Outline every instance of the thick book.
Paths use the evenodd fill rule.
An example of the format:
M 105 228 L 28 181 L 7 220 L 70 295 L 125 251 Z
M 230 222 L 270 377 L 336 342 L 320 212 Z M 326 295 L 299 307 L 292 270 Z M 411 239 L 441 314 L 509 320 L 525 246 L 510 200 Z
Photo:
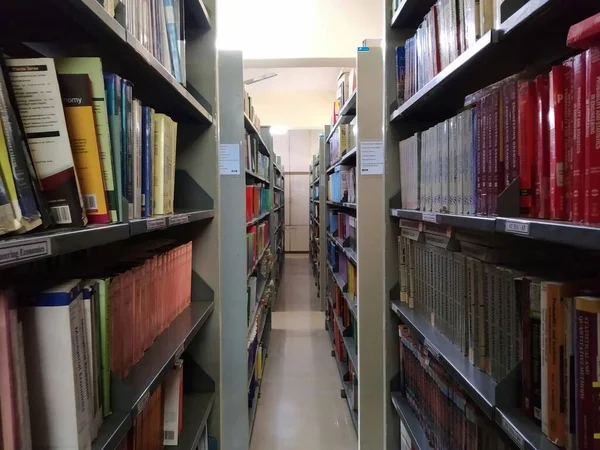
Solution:
M 154 140 L 153 163 L 153 214 L 158 215 L 165 214 L 165 172 L 166 164 L 165 164 L 168 141 L 167 131 L 169 118 L 163 114 L 155 114 L 154 119 Z
M 567 38 L 567 45 L 570 47 L 586 49 L 595 44 L 600 42 L 600 12 L 570 27 Z
M 97 137 L 90 80 L 88 74 L 59 74 L 58 78 L 73 157 L 88 220 L 92 224 L 105 224 L 111 221 L 110 213 L 108 207 L 102 170 L 100 150 Z
M 183 373 L 183 360 L 176 360 L 173 367 L 165 380 L 163 393 L 164 399 L 163 424 L 164 433 L 163 446 L 177 446 L 179 442 L 179 437 L 181 430 L 180 423 L 182 423 L 183 414 L 182 403 Z
M 123 205 L 123 200 L 124 196 L 123 191 L 122 154 L 122 128 L 121 124 L 122 118 L 122 90 L 121 86 L 122 82 L 121 78 L 115 74 L 105 74 L 104 78 L 106 105 L 111 146 L 111 153 L 115 183 L 114 185 L 117 219 L 116 221 L 123 221 L 124 216 Z
M 134 148 L 133 137 L 133 85 L 130 81 L 122 79 L 121 84 L 121 153 L 122 173 L 123 193 L 128 205 L 128 219 L 134 218 L 134 194 L 133 161 Z
M 39 177 L 52 218 L 56 224 L 70 226 L 86 226 L 87 218 L 84 211 L 79 182 L 76 174 L 58 82 L 53 59 L 49 58 L 33 58 L 31 59 L 7 59 L 6 63 L 23 126 L 25 131 L 35 169 Z
M 582 222 L 584 218 L 584 189 L 585 167 L 585 142 L 587 114 L 586 114 L 588 102 L 586 92 L 586 61 L 585 52 L 574 57 L 573 82 L 573 137 L 572 150 L 573 154 L 572 173 L 572 198 L 571 202 L 572 208 L 572 220 L 575 222 Z
M 564 98 L 564 120 L 563 124 L 564 144 L 564 177 L 564 216 L 566 220 L 571 221 L 572 217 L 573 181 L 573 164 L 574 154 L 573 150 L 574 116 L 575 118 L 574 101 L 575 96 L 574 87 L 574 58 L 570 58 L 563 63 L 564 73 L 564 88 L 563 92 Z
M 536 206 L 537 218 L 546 219 L 550 217 L 549 172 L 550 168 L 549 135 L 549 122 L 548 118 L 549 108 L 549 77 L 546 75 L 541 75 L 536 78 L 537 104 L 537 147 L 536 154 L 537 160 L 536 179 L 535 184 Z
M 91 449 L 89 399 L 88 358 L 84 327 L 81 280 L 72 280 L 40 293 L 34 297 L 30 305 L 22 309 L 26 356 L 28 365 L 28 385 L 31 411 L 35 412 L 31 417 L 33 446 L 40 448 L 66 448 Z M 56 352 L 56 348 L 62 348 L 63 352 Z
M 169 51 L 171 58 L 173 70 L 173 76 L 181 83 L 183 83 L 183 78 L 179 48 L 179 40 L 178 25 L 176 21 L 175 0 L 163 0 L 165 16 L 165 21 L 168 43 Z
M 132 159 L 132 171 L 131 175 L 133 180 L 133 218 L 137 219 L 141 218 L 142 206 L 142 133 L 142 104 L 138 99 L 134 99 L 132 105 L 133 152 Z
M 142 110 L 142 184 L 141 188 L 142 192 L 142 217 L 148 217 L 153 214 L 152 207 L 152 199 L 153 175 L 152 162 L 153 156 L 154 134 L 153 124 L 154 116 L 154 111 L 151 107 L 144 106 Z
M 90 389 L 90 435 L 92 440 L 96 438 L 102 422 L 101 389 L 100 378 L 100 365 L 98 364 L 99 350 L 99 334 L 98 323 L 96 319 L 97 314 L 96 307 L 97 306 L 95 285 L 88 280 L 82 283 L 83 305 L 83 316 L 85 328 L 86 347 L 89 360 L 88 369 L 88 373 Z
M 600 81 L 600 46 L 595 46 L 586 51 L 586 102 L 589 102 L 586 131 L 585 154 L 585 163 L 584 188 L 585 192 L 584 205 L 584 219 L 585 223 L 595 224 L 600 223 L 600 136 L 597 135 L 600 128 L 600 98 L 598 98 Z
M 59 58 L 55 61 L 58 74 L 87 74 L 89 78 L 90 82 L 96 132 L 101 158 L 102 172 L 108 205 L 110 212 L 111 222 L 118 222 L 117 206 L 119 199 L 115 186 L 115 175 L 111 145 L 111 135 L 109 129 L 109 118 L 107 108 L 107 104 L 105 84 L 101 59 L 97 57 L 79 57 L 75 58 Z
M 404 103 L 405 99 L 405 81 L 406 71 L 405 50 L 405 46 L 397 46 L 396 49 L 396 77 L 397 97 L 398 107 Z
M 565 207 L 565 192 L 564 183 L 565 161 L 565 133 L 564 129 L 565 119 L 565 98 L 564 94 L 565 86 L 565 68 L 561 65 L 552 68 L 549 79 L 549 134 L 550 164 L 549 171 L 550 175 L 549 180 L 550 187 L 549 191 L 550 195 L 550 219 L 557 220 L 566 220 Z
M 519 117 L 518 140 L 519 167 L 520 187 L 520 215 L 527 217 L 533 217 L 535 209 L 534 199 L 536 164 L 535 156 L 537 149 L 537 129 L 536 125 L 537 113 L 537 96 L 535 83 L 531 82 L 524 82 L 519 85 L 519 106 L 518 113 Z
M 0 121 L 4 140 L 9 158 L 10 169 L 15 187 L 20 215 L 20 223 L 24 231 L 28 231 L 42 224 L 50 225 L 51 221 L 40 193 L 41 189 L 38 177 L 33 165 L 20 118 L 16 109 L 16 102 L 4 60 L 0 55 L 0 65 L 2 69 L 0 73 Z M 5 176 L 6 184 L 9 176 Z

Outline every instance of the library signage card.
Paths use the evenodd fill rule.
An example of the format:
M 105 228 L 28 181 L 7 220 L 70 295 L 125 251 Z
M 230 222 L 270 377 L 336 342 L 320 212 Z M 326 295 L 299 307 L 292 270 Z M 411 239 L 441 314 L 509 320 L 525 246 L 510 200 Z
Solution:
M 41 239 L 26 243 L 12 243 L 8 242 L 0 247 L 0 266 L 9 265 L 19 261 L 35 259 L 52 255 L 51 254 L 51 244 L 49 239 Z
M 360 175 L 383 175 L 384 167 L 384 146 L 383 141 L 361 141 L 360 150 Z
M 241 173 L 240 168 L 240 144 L 221 144 L 220 147 L 219 159 L 220 163 L 220 175 L 238 175 Z

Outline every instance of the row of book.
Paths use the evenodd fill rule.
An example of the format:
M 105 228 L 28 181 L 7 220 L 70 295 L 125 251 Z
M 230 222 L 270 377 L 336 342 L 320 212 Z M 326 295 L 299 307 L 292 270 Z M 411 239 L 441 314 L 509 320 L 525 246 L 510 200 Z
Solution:
M 417 30 L 414 36 L 406 40 L 405 44 L 396 48 L 396 71 L 398 107 L 414 95 L 459 56 L 473 46 L 479 38 L 495 26 L 499 26 L 500 15 L 499 0 L 438 0 L 432 7 Z
M 471 363 L 497 381 L 502 380 L 521 363 L 521 394 L 523 410 L 556 445 L 565 449 L 592 448 L 596 428 L 586 424 L 597 423 L 600 417 L 590 401 L 595 383 L 600 375 L 595 364 L 600 355 L 595 342 L 599 339 L 600 299 L 597 295 L 599 282 L 595 266 L 547 248 L 534 241 L 528 242 L 490 238 L 449 231 L 440 225 L 402 221 L 399 249 L 400 284 L 401 300 L 430 322 L 469 359 Z M 546 262 L 557 258 L 566 262 L 564 267 L 554 268 Z
M 260 184 L 255 185 L 246 185 L 246 221 L 249 222 L 256 218 L 257 218 L 271 210 L 271 200 L 270 189 Z
M 336 243 L 328 239 L 327 242 L 327 260 L 329 264 L 338 277 L 343 287 L 345 286 L 347 294 L 356 300 L 357 290 L 357 269 L 353 262 L 352 264 L 344 252 L 336 246 Z
M 330 165 L 334 164 L 342 158 L 349 151 L 356 148 L 357 144 L 356 137 L 356 116 L 349 124 L 342 124 L 337 127 L 332 136 L 329 142 L 329 157 Z
M 261 122 L 259 117 L 256 113 L 254 104 L 251 96 L 244 89 L 244 112 L 256 129 L 260 131 L 261 127 Z
M 33 58 L 29 59 L 7 59 L 1 62 L 3 70 L 0 81 L 0 234 L 25 232 L 35 228 L 55 225 L 84 226 L 88 223 L 107 223 L 173 212 L 174 183 L 177 124 L 166 115 L 155 113 L 132 96 L 133 84 L 115 74 L 104 74 L 100 58 Z M 128 211 L 122 211 L 123 199 L 127 202 Z
M 341 202 L 356 203 L 356 167 L 354 166 L 340 165 L 335 167 L 334 172 L 329 175 L 328 182 L 328 198 L 332 201 L 340 203 Z
M 258 258 L 262 256 L 269 242 L 269 221 L 263 221 L 258 224 L 247 227 L 247 264 L 248 272 L 251 273 L 258 260 Z
M 259 140 L 253 135 L 247 133 L 243 142 L 243 149 L 246 168 L 256 174 L 268 180 L 270 175 L 270 169 L 269 167 L 270 161 L 268 156 L 261 153 L 259 149 L 260 145 Z
M 356 252 L 356 246 L 357 242 L 356 237 L 356 227 L 357 221 L 356 217 L 345 213 L 330 210 L 328 223 L 329 225 L 329 231 L 333 236 L 337 238 L 347 247 Z
M 430 444 L 431 448 L 449 450 L 459 449 L 482 450 L 517 450 L 517 446 L 502 437 L 494 424 L 489 421 L 461 388 L 454 381 L 437 360 L 429 355 L 427 348 L 411 335 L 410 331 L 406 326 L 398 325 L 401 390 L 404 396 L 419 421 Z M 410 435 L 406 432 L 401 439 L 407 444 L 407 449 L 413 449 Z
M 134 37 L 174 76 L 177 81 L 185 85 L 186 80 L 185 59 L 186 54 L 185 43 L 184 0 L 124 0 L 126 29 Z
M 0 411 L 3 449 L 20 450 L 30 448 L 89 448 L 103 421 L 112 411 L 111 400 L 112 396 L 111 375 L 123 380 L 154 340 L 189 303 L 191 294 L 191 243 L 178 246 L 170 241 L 144 243 L 131 249 L 116 260 L 100 268 L 95 264 L 79 270 L 84 278 L 70 280 L 39 291 L 30 285 L 18 286 L 0 291 L 0 369 L 3 381 L 1 387 L 2 407 Z M 162 423 L 162 414 L 157 420 Z

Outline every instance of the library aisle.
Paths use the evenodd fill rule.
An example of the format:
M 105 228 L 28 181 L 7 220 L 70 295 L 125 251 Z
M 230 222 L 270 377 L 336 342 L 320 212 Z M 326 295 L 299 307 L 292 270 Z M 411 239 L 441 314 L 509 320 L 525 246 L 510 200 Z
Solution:
M 314 280 L 311 276 L 307 255 L 286 255 L 286 266 L 277 307 L 272 316 L 272 337 L 265 369 L 257 415 L 252 433 L 251 450 L 291 450 L 310 449 L 345 450 L 357 447 L 356 435 L 346 402 L 340 396 L 340 381 L 334 359 L 330 355 L 331 343 L 324 327 L 324 313 L 319 311 Z

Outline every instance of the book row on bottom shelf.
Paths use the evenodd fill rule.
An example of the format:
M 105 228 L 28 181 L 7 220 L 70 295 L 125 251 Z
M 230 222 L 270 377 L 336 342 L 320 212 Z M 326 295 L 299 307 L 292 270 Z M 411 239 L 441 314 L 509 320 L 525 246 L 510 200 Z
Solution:
M 52 265 L 32 267 L 26 272 L 15 272 L 11 286 L 0 291 L 0 356 L 2 407 L 0 411 L 3 447 L 8 450 L 48 447 L 61 448 L 90 448 L 105 423 L 131 413 L 134 406 L 137 412 L 122 448 L 142 449 L 176 445 L 184 423 L 183 363 L 181 359 L 185 344 L 197 330 L 209 312 L 209 307 L 200 312 L 191 304 L 192 242 L 181 244 L 169 238 L 121 245 L 118 252 L 105 251 L 100 265 L 96 259 L 81 261 L 76 258 L 52 269 Z M 146 367 L 154 364 L 147 375 L 138 373 L 140 364 Z M 65 281 L 65 273 L 77 277 Z M 150 363 L 144 356 L 152 352 Z M 171 325 L 176 323 L 178 330 L 171 330 Z M 137 392 L 124 394 L 129 388 Z
M 596 343 L 600 331 L 596 326 L 600 316 L 600 299 L 597 295 L 600 277 L 596 268 L 597 253 L 512 236 L 480 233 L 421 222 L 400 220 L 400 235 L 398 239 L 399 271 L 400 319 L 425 343 L 423 358 L 439 361 L 476 405 L 491 419 L 499 414 L 498 408 L 520 410 L 528 429 L 537 429 L 540 436 L 546 435 L 547 448 L 559 447 L 569 449 L 592 448 L 597 427 L 587 425 L 599 423 L 598 411 L 593 407 L 593 393 L 598 375 L 595 362 L 600 356 Z M 522 445 L 529 437 L 507 425 L 506 432 Z M 424 320 L 410 319 L 408 311 Z M 411 349 L 417 358 L 422 351 Z
M 595 155 L 600 147 L 595 136 L 600 118 L 593 112 L 598 109 L 597 82 L 600 77 L 600 47 L 594 43 L 600 33 L 594 27 L 595 16 L 571 28 L 566 44 L 581 53 L 537 70 L 519 73 L 467 96 L 464 111 L 424 132 L 400 142 L 400 157 L 403 208 L 423 211 L 538 218 L 594 224 L 600 222 L 600 205 L 593 193 L 600 184 Z

